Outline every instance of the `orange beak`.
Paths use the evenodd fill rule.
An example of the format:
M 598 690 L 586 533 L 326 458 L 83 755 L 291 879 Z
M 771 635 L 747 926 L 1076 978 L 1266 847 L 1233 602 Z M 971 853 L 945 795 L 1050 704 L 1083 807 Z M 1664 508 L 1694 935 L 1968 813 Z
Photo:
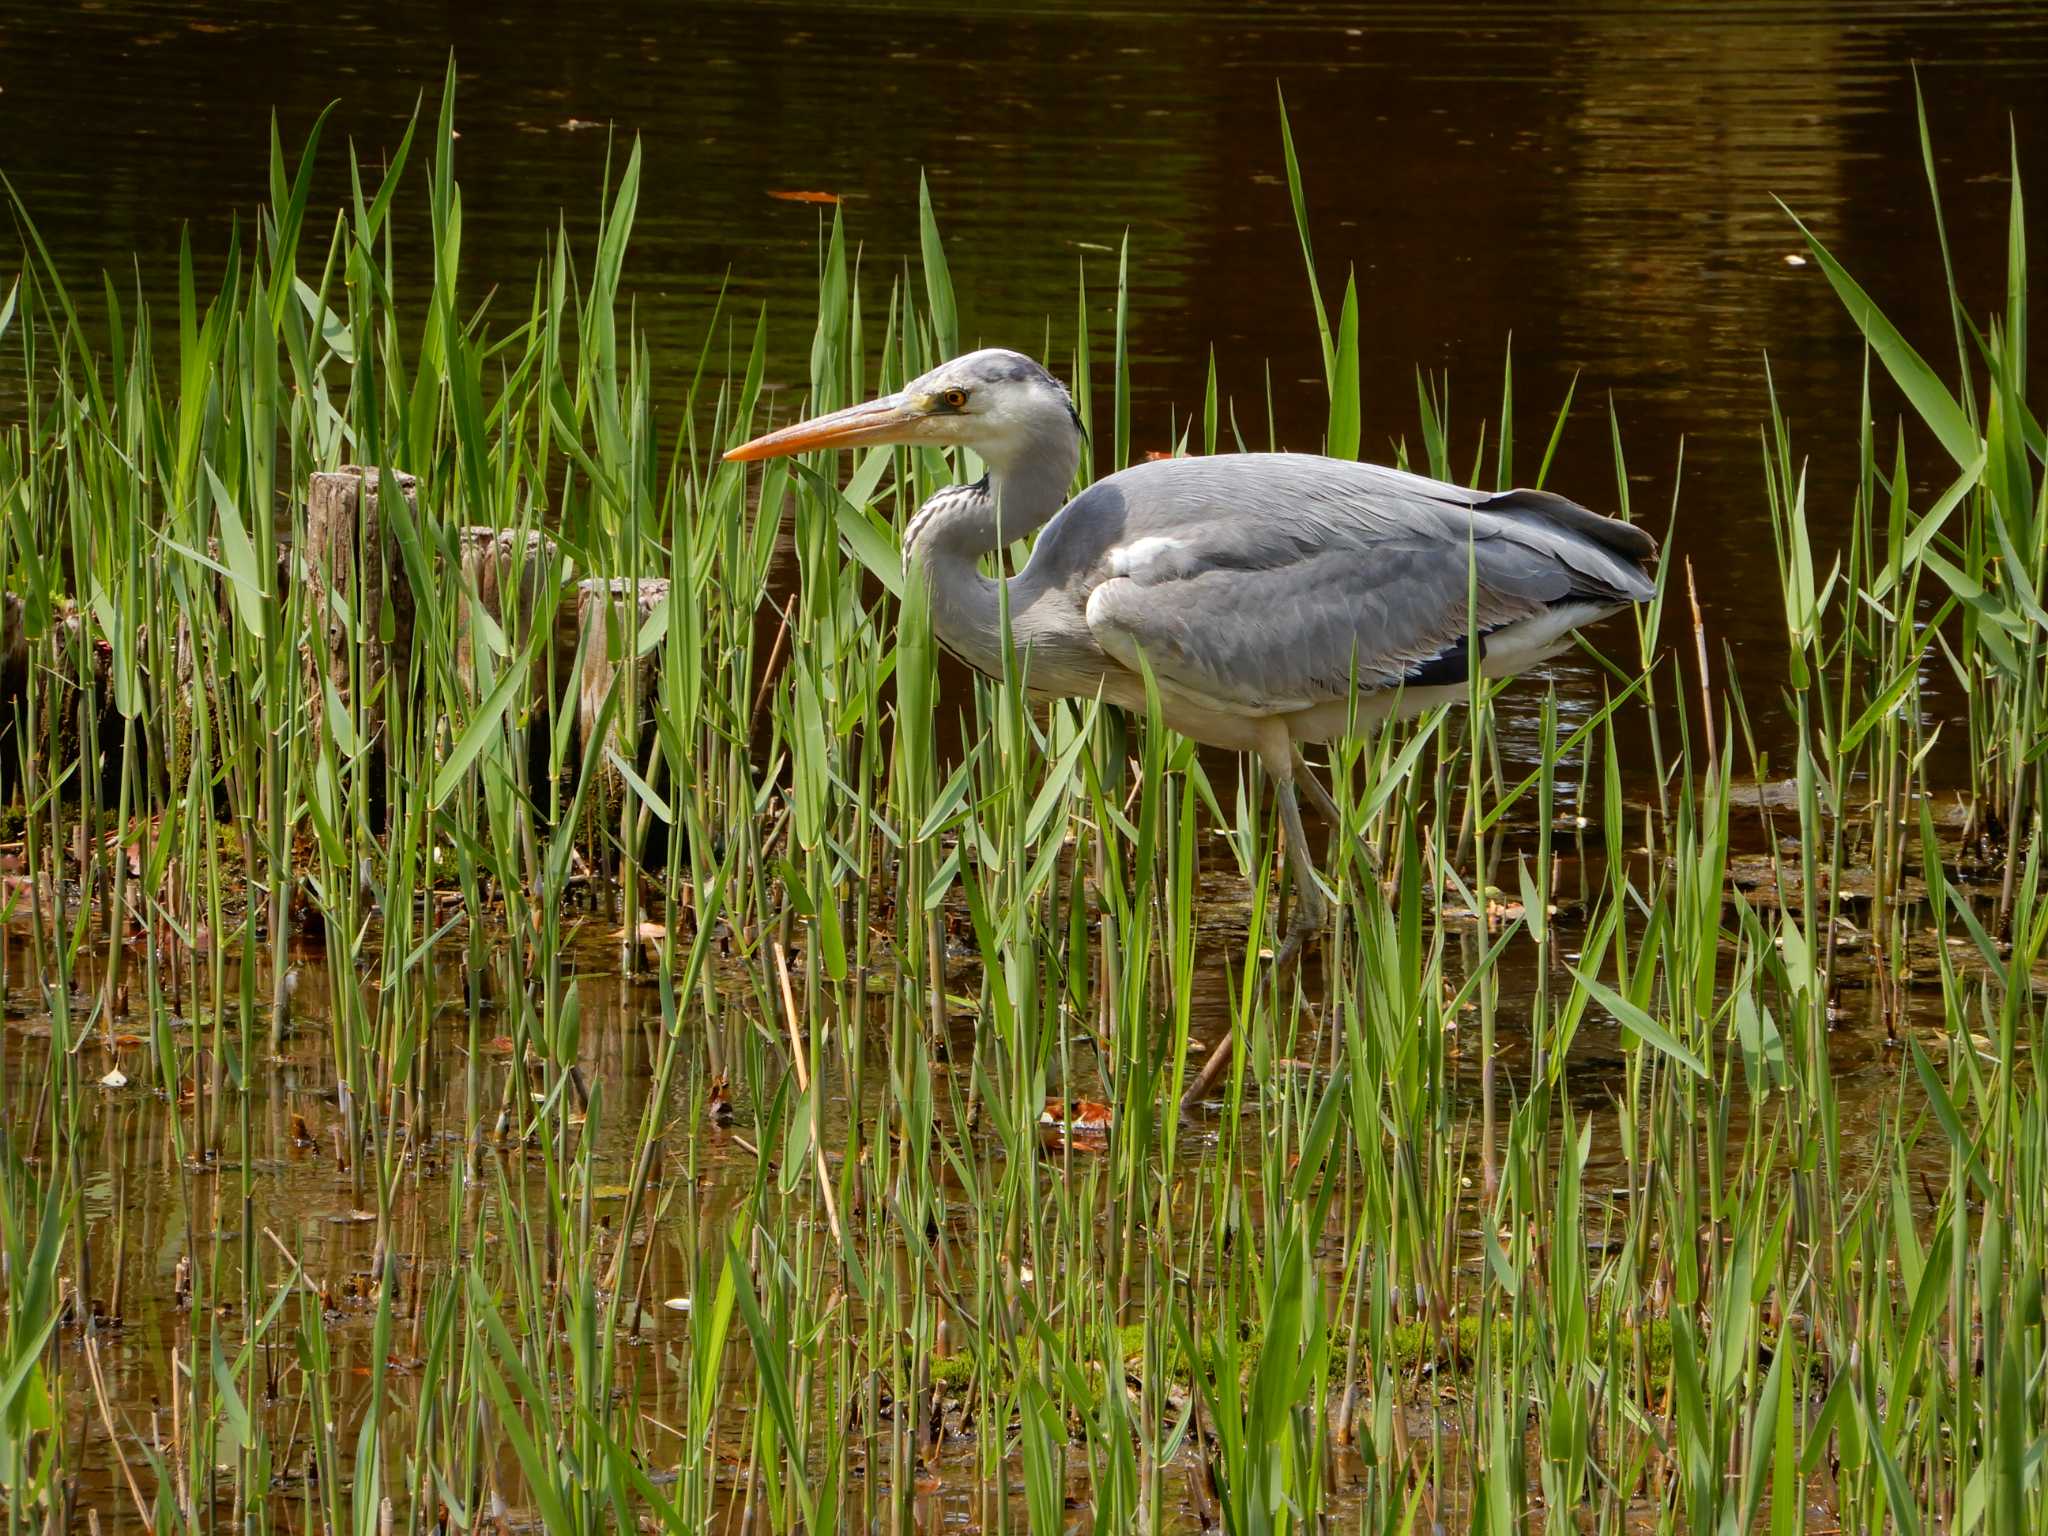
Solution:
M 909 441 L 916 425 L 925 415 L 900 392 L 850 407 L 761 436 L 725 453 L 726 461 L 753 461 L 820 450 Z

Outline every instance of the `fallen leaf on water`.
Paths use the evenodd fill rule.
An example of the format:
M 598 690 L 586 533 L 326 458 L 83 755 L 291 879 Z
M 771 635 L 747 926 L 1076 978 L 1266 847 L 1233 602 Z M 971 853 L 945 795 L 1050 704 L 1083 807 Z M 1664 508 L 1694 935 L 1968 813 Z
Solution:
M 705 1118 L 713 1125 L 722 1126 L 730 1124 L 734 1118 L 728 1077 L 722 1073 L 711 1081 L 707 1095 Z
M 117 1089 L 127 1086 L 129 1079 L 119 1068 L 114 1068 L 100 1079 L 101 1086 L 111 1089 Z
M 803 203 L 836 205 L 841 202 L 840 195 L 826 191 L 804 190 L 770 189 L 767 195 L 778 200 Z
M 663 1302 L 664 1307 L 670 1310 L 680 1312 L 689 1312 L 692 1308 L 692 1297 L 670 1297 Z
M 1042 1128 L 1049 1134 L 1064 1134 L 1071 1143 L 1077 1146 L 1100 1146 L 1106 1143 L 1113 1121 L 1113 1107 L 1100 1102 L 1081 1099 L 1065 1102 L 1049 1098 L 1042 1112 L 1040 1122 Z

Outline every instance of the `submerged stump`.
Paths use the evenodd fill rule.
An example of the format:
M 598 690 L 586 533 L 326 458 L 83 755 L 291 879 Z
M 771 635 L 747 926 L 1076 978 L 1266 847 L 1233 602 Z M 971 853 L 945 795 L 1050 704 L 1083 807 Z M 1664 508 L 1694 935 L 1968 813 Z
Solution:
M 459 532 L 462 580 L 458 597 L 457 669 L 463 687 L 477 694 L 471 595 L 516 648 L 526 642 L 551 598 L 558 599 L 575 574 L 574 562 L 561 555 L 555 540 L 541 530 L 522 532 L 470 525 Z M 532 693 L 543 700 L 560 693 L 573 665 L 580 623 L 579 604 L 561 599 L 553 609 L 552 670 L 538 657 L 531 675 Z
M 556 773 L 548 724 L 558 708 L 574 711 L 576 695 L 572 683 L 579 622 L 578 603 L 565 590 L 576 569 L 547 533 L 469 526 L 458 531 L 460 572 L 457 601 L 457 673 L 460 686 L 473 702 L 482 700 L 499 671 L 530 644 L 537 627 L 550 625 L 552 632 L 532 662 L 514 711 L 525 790 L 550 803 L 536 791 Z M 478 647 L 487 643 L 477 620 L 479 610 L 503 634 L 506 654 L 479 670 Z
M 380 735 L 387 699 L 385 684 L 395 668 L 403 668 L 409 655 L 414 611 L 413 593 L 398 567 L 395 545 L 379 509 L 379 470 L 346 464 L 337 470 L 313 473 L 309 482 L 304 562 L 309 604 L 310 697 L 316 721 L 325 714 L 325 687 L 354 712 L 359 737 L 368 741 Z M 393 478 L 415 520 L 418 514 L 416 477 L 394 471 Z
M 616 685 L 620 691 L 604 746 L 640 771 L 646 769 L 657 675 L 655 650 L 638 655 L 638 636 L 646 620 L 670 593 L 667 579 L 587 579 L 578 585 L 579 642 L 582 660 L 578 683 L 579 736 L 586 758 L 608 698 Z M 604 829 L 618 825 L 627 788 L 624 777 L 607 755 L 599 763 L 585 800 L 586 829 L 593 847 L 599 846 Z
M 588 746 L 615 681 L 622 691 L 607 744 L 630 762 L 637 758 L 640 727 L 651 721 L 656 674 L 654 651 L 634 656 L 641 627 L 670 591 L 667 579 L 586 579 L 578 585 L 578 624 L 582 661 L 578 684 L 579 738 Z M 620 676 L 629 657 L 633 668 L 631 678 Z M 616 769 L 604 770 L 616 778 Z

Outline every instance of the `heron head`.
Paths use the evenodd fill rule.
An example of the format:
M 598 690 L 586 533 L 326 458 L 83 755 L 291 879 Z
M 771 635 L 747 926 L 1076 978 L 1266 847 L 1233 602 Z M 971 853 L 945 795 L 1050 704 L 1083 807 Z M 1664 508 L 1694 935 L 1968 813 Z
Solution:
M 951 359 L 910 382 L 903 390 L 764 435 L 727 452 L 727 460 L 749 461 L 819 450 L 875 444 L 914 444 L 970 447 L 999 469 L 1062 438 L 1077 452 L 1082 430 L 1067 389 L 1040 364 L 1017 352 L 990 347 Z

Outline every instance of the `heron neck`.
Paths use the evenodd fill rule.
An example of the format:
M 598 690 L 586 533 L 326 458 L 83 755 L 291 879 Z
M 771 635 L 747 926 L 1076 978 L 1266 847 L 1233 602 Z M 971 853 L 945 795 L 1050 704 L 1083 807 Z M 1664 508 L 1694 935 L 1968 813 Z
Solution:
M 1036 533 L 1064 506 L 1077 464 L 1079 446 L 1070 440 L 1055 445 L 1042 445 L 1014 462 L 1004 463 L 991 459 L 986 478 L 992 513 L 990 552 Z
M 1042 459 L 1022 465 L 992 466 L 980 482 L 943 489 L 920 510 L 909 533 L 909 554 L 925 568 L 930 588 L 933 628 L 939 639 L 976 669 L 1000 676 L 1003 585 L 982 573 L 979 561 L 1042 527 L 1062 507 L 1074 466 Z

